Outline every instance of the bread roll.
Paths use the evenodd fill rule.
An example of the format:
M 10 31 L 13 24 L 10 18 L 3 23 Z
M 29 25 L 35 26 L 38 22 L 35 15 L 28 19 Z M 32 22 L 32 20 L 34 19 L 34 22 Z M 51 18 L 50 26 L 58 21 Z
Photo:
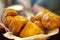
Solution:
M 60 16 L 57 15 L 51 12 L 48 13 L 50 14 L 45 14 L 43 18 L 42 19 L 42 23 L 45 28 L 50 29 L 54 29 L 59 27 L 60 25 Z
M 39 34 L 44 34 L 44 32 L 40 27 L 29 21 L 23 29 L 20 34 L 20 37 L 27 37 Z
M 12 31 L 14 35 L 18 35 L 20 32 L 22 27 L 26 24 L 28 20 L 25 18 L 21 16 L 15 16 L 9 26 L 11 31 Z

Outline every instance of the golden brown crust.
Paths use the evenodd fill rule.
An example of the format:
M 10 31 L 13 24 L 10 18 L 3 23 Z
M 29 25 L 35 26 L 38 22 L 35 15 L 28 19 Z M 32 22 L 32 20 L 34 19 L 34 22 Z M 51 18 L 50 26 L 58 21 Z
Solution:
M 7 9 L 5 10 L 6 16 L 16 16 L 17 14 L 17 12 L 15 10 L 11 9 Z
M 45 14 L 46 14 L 50 11 L 49 10 L 45 10 L 41 12 L 40 12 L 37 14 L 35 19 L 37 20 L 41 20 Z
M 28 22 L 22 31 L 21 30 L 20 37 L 27 37 L 39 34 L 44 34 L 44 31 L 36 25 L 31 22 Z
M 43 28 L 43 26 L 41 22 L 42 21 L 35 21 L 34 24 L 35 24 L 41 28 Z
M 9 26 L 11 31 L 14 33 L 12 34 L 18 35 L 21 30 L 22 27 L 26 24 L 28 20 L 25 18 L 21 16 L 15 16 L 13 20 L 12 21 Z
M 9 28 L 9 25 L 13 19 L 13 17 L 9 16 L 7 16 L 4 21 L 5 26 Z
M 22 16 L 17 15 L 17 12 L 15 10 L 11 9 L 6 9 L 5 12 L 6 14 L 3 15 L 3 19 L 5 19 L 3 21 L 6 27 L 7 26 L 8 27 L 10 31 L 12 31 L 14 35 L 17 35 L 21 37 L 27 37 L 40 34 L 43 34 L 47 31 L 45 29 L 49 30 L 54 29 L 60 27 L 60 16 L 57 15 L 53 13 L 48 10 L 44 10 L 36 15 L 36 17 L 33 13 L 31 16 L 30 21 L 28 21 L 28 19 Z M 0 28 L 2 28 L 1 26 Z M 33 23 L 32 24 L 32 22 L 33 22 Z
M 59 27 L 60 25 L 59 26 L 60 22 L 60 20 L 59 22 L 60 17 L 57 15 L 51 12 L 48 13 L 50 14 L 46 14 L 43 18 L 42 21 L 44 27 L 48 29 L 54 29 Z
M 10 16 L 14 16 L 18 15 L 16 11 L 17 10 L 10 9 L 6 9 L 3 11 L 2 18 L 2 23 L 4 21 L 5 17 Z

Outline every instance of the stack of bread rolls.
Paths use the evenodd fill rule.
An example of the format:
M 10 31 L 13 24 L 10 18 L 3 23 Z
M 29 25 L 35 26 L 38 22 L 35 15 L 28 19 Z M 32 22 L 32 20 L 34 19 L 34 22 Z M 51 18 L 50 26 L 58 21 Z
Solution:
M 3 18 L 2 21 L 9 30 L 15 35 L 23 38 L 23 37 L 27 37 L 40 34 L 45 34 L 46 32 L 46 31 L 51 30 L 57 28 L 59 28 L 60 27 L 59 23 L 60 25 L 60 16 L 57 15 L 53 13 L 48 10 L 45 10 L 41 12 L 36 14 L 37 15 L 31 14 L 31 17 L 29 21 L 28 18 L 24 17 L 20 15 L 18 15 L 18 14 L 15 10 L 11 9 L 6 9 L 4 15 L 3 13 L 4 17 L 1 18 Z M 47 32 L 47 33 L 48 33 L 49 32 Z

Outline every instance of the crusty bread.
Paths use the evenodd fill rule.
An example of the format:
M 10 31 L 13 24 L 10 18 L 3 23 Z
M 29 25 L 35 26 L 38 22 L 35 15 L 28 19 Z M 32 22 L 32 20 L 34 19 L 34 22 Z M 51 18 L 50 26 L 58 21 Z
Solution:
M 60 17 L 59 16 L 51 12 L 48 13 L 50 14 L 45 14 L 45 15 L 42 19 L 42 23 L 45 28 L 50 29 L 54 29 L 59 27 L 60 25 L 60 19 L 59 21 Z
M 18 35 L 21 30 L 22 27 L 26 24 L 28 20 L 25 18 L 21 16 L 15 16 L 9 26 L 11 31 L 14 33 L 12 34 Z
M 20 34 L 20 37 L 27 37 L 39 34 L 44 34 L 44 32 L 40 27 L 29 21 L 23 29 Z

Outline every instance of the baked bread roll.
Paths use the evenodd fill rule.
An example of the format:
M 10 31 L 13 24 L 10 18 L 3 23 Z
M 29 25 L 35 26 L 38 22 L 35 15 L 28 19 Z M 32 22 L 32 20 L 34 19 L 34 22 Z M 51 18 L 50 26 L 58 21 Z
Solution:
M 23 29 L 20 34 L 20 37 L 27 37 L 39 34 L 44 34 L 44 32 L 40 27 L 29 21 Z
M 23 28 L 24 27 L 28 20 L 25 18 L 21 16 L 15 16 L 11 22 L 9 26 L 11 31 L 12 31 L 14 35 L 18 35 L 20 32 L 22 27 Z
M 42 19 L 42 23 L 45 28 L 50 29 L 54 29 L 60 27 L 60 16 L 57 15 L 51 12 L 48 12 L 48 14 L 45 14 Z
M 38 21 L 42 21 L 41 22 L 46 29 L 54 29 L 60 27 L 59 23 L 60 25 L 60 16 L 59 16 L 48 10 L 45 10 L 37 14 L 35 19 L 40 20 Z

